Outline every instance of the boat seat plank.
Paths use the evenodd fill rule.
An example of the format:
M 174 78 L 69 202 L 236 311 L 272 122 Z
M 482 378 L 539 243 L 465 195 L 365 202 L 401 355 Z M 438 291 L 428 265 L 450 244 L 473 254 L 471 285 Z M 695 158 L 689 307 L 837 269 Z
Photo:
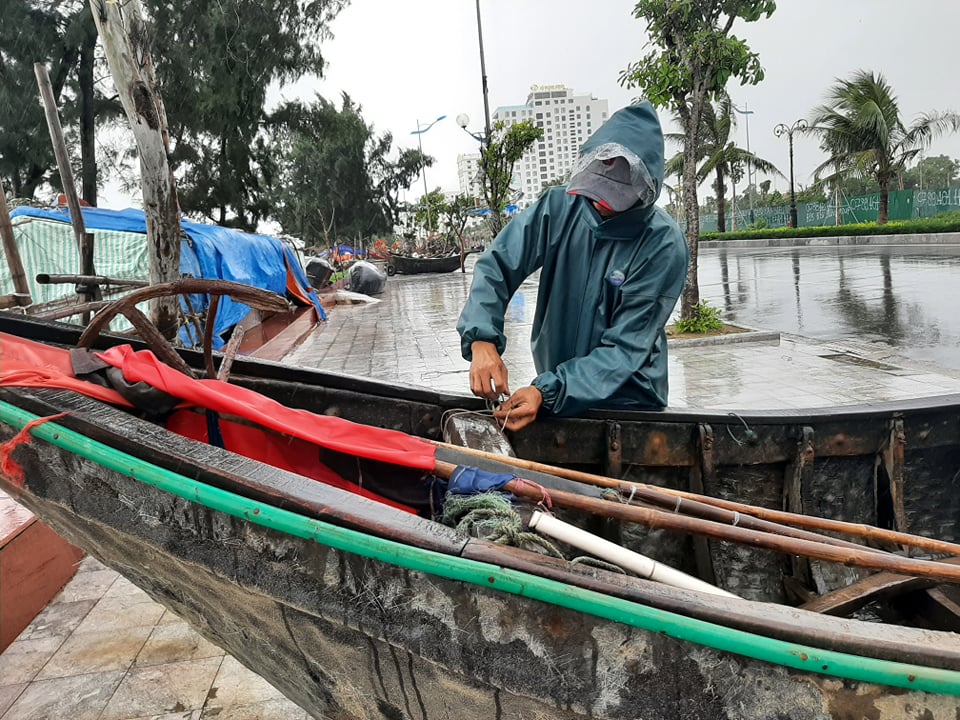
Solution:
M 851 585 L 817 597 L 801 605 L 802 609 L 817 613 L 833 615 L 848 615 L 874 600 L 894 597 L 911 591 L 933 587 L 938 582 L 927 578 L 912 577 L 890 572 L 879 572 Z M 949 564 L 960 565 L 960 558 L 948 558 L 940 561 Z

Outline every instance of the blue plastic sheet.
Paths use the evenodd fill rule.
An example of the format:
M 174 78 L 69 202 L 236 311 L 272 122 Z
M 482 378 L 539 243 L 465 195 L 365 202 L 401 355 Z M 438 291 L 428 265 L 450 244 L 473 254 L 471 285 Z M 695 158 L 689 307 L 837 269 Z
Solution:
M 181 246 L 180 272 L 184 276 L 235 281 L 286 296 L 288 268 L 303 292 L 313 303 L 321 319 L 326 319 L 324 311 L 292 247 L 278 238 L 181 219 L 181 229 L 185 236 Z M 82 211 L 85 227 L 90 230 L 109 230 L 146 234 L 145 214 L 142 210 L 128 209 L 119 211 L 84 207 Z M 249 312 L 249 308 L 224 296 L 218 306 L 215 345 L 222 348 L 223 341 L 220 336 L 243 319 Z M 11 217 L 28 216 L 70 223 L 69 208 L 47 209 L 20 207 L 11 212 Z M 202 311 L 208 306 L 207 296 L 190 296 L 195 310 Z M 189 336 L 185 327 L 181 339 L 191 345 L 199 340 Z

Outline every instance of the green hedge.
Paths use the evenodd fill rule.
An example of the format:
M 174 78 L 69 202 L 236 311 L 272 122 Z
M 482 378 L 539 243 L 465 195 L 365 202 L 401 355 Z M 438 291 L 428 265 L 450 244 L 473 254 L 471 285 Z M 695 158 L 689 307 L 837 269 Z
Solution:
M 796 228 L 764 228 L 722 233 L 712 232 L 702 234 L 700 240 L 705 241 L 719 240 L 798 238 L 879 235 L 919 234 L 954 232 L 960 232 L 960 211 L 953 211 L 931 217 L 900 221 L 891 221 L 884 225 L 873 223 L 850 224 L 838 226 L 804 227 Z

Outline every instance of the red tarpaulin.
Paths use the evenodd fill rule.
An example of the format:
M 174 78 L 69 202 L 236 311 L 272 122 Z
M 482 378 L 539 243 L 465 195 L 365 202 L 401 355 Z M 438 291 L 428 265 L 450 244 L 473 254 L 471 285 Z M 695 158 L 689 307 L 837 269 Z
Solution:
M 170 418 L 169 429 L 182 435 L 207 442 L 206 420 L 203 416 L 182 410 L 197 407 L 240 418 L 291 437 L 285 438 L 265 435 L 257 429 L 221 420 L 221 429 L 227 449 L 362 495 L 400 507 L 339 477 L 319 462 L 315 445 L 351 455 L 432 472 L 435 465 L 435 447 L 429 442 L 400 432 L 358 424 L 340 418 L 317 415 L 305 410 L 289 408 L 254 391 L 214 379 L 198 380 L 187 376 L 162 363 L 149 351 L 135 351 L 126 344 L 96 355 L 105 362 L 120 369 L 128 382 L 144 382 L 182 400 L 181 409 Z M 129 403 L 116 391 L 74 377 L 68 351 L 0 332 L 0 386 L 44 387 L 68 389 L 111 404 L 129 407 Z

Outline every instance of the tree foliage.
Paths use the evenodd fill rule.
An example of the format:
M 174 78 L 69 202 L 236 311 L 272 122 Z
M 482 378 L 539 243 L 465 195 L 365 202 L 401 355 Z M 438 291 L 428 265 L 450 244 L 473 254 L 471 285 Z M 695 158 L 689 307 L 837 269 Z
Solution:
M 67 0 L 57 3 L 42 3 L 35 0 L 11 0 L 3 5 L 0 27 L 0 177 L 18 197 L 33 198 L 38 187 L 47 181 L 59 187 L 59 177 L 42 106 L 39 101 L 34 63 L 47 65 L 55 100 L 65 127 L 81 125 L 81 177 L 84 199 L 96 204 L 96 169 L 94 153 L 93 123 L 96 112 L 117 115 L 119 107 L 96 92 L 94 80 L 96 33 L 89 7 L 81 0 Z
M 737 145 L 732 136 L 737 124 L 734 106 L 728 94 L 722 91 L 715 102 L 705 104 L 701 117 L 699 156 L 697 160 L 697 183 L 702 183 L 711 173 L 715 175 L 716 211 L 718 215 L 718 232 L 725 232 L 725 217 L 726 179 L 736 177 L 738 181 L 743 175 L 743 166 L 748 164 L 757 171 L 783 176 L 774 164 Z M 684 163 L 684 152 L 680 151 L 666 162 L 665 175 L 682 175 Z M 683 144 L 684 135 L 672 133 L 665 135 L 667 140 Z
M 492 127 L 490 136 L 482 143 L 480 162 L 481 185 L 485 206 L 491 211 L 487 216 L 494 238 L 503 227 L 503 214 L 511 198 L 514 165 L 533 144 L 543 137 L 543 130 L 526 121 L 515 123 L 507 127 L 503 121 L 497 121 Z
M 828 182 L 850 176 L 873 177 L 879 187 L 880 203 L 877 223 L 887 223 L 890 185 L 934 138 L 945 132 L 960 130 L 960 114 L 947 112 L 931 112 L 922 115 L 908 127 L 902 117 L 897 99 L 883 75 L 861 70 L 852 74 L 848 79 L 838 80 L 828 91 L 825 103 L 815 108 L 809 132 L 819 135 L 821 148 L 830 157 L 814 171 L 819 181 Z
M 264 147 L 276 165 L 269 194 L 273 206 L 271 213 L 286 233 L 299 237 L 309 246 L 326 246 L 338 241 L 391 233 L 399 215 L 398 190 L 408 187 L 423 167 L 424 159 L 417 150 L 402 150 L 398 160 L 391 161 L 392 136 L 388 133 L 379 138 L 363 119 L 360 108 L 345 94 L 340 109 L 319 95 L 309 106 L 294 102 L 284 104 L 270 118 L 270 139 Z
M 442 190 L 438 187 L 426 193 L 412 207 L 416 226 L 425 229 L 426 235 L 429 239 L 441 226 L 441 222 L 447 209 L 448 204 Z
M 688 318 L 699 301 L 699 289 L 697 275 L 697 256 L 699 237 L 696 167 L 700 143 L 701 116 L 707 104 L 721 93 L 732 78 L 752 85 L 763 80 L 763 71 L 757 54 L 751 51 L 745 42 L 731 33 L 735 21 L 753 22 L 771 15 L 777 6 L 773 0 L 638 0 L 633 12 L 635 17 L 647 21 L 648 53 L 624 70 L 620 79 L 625 86 L 640 89 L 655 106 L 672 110 L 680 118 L 684 136 L 683 202 L 686 215 L 686 232 L 691 258 L 682 298 L 681 317 Z
M 902 177 L 902 189 L 923 188 L 936 189 L 950 187 L 960 184 L 960 161 L 942 154 L 935 156 L 922 158 L 915 166 L 905 171 Z
M 179 179 L 181 203 L 185 211 L 203 215 L 219 223 L 253 229 L 271 210 L 266 188 L 272 187 L 274 169 L 262 132 L 268 121 L 267 89 L 309 74 L 322 74 L 324 64 L 319 41 L 330 36 L 329 26 L 347 0 L 225 0 L 215 3 L 199 0 L 144 0 L 151 16 L 155 55 L 172 138 L 171 159 Z

